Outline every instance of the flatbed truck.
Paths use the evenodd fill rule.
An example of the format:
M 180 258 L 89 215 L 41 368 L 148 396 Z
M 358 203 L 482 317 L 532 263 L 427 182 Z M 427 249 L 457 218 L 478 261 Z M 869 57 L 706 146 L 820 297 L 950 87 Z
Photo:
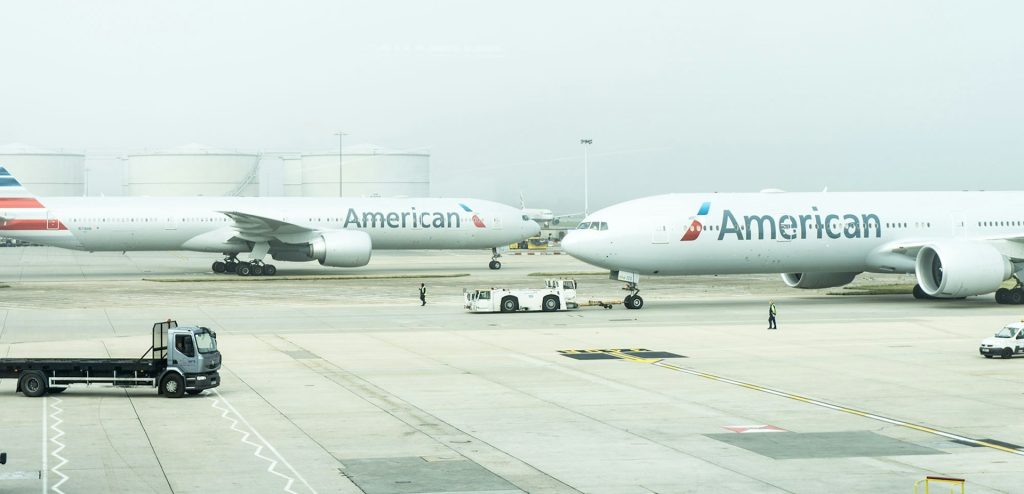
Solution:
M 158 388 L 158 393 L 170 398 L 178 398 L 187 393 L 191 395 L 219 386 L 222 357 L 218 350 L 216 333 L 206 327 L 190 326 L 179 327 L 176 321 L 155 323 L 152 329 L 152 346 L 139 359 L 59 358 L 0 358 L 0 379 L 17 379 L 16 391 L 30 397 L 61 393 L 73 384 L 109 384 L 120 387 L 148 386 Z

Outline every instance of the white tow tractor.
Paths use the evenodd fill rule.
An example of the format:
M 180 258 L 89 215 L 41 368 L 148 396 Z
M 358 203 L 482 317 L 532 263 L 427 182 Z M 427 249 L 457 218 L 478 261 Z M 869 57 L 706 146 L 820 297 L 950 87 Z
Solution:
M 997 355 L 1003 358 L 1009 358 L 1016 354 L 1024 353 L 1024 321 L 1013 323 L 1007 325 L 1001 329 L 992 337 L 987 338 L 982 341 L 979 350 L 980 354 L 987 358 L 991 358 Z
M 582 303 L 577 300 L 577 281 L 570 279 L 549 279 L 545 281 L 545 287 L 536 289 L 524 288 L 497 288 L 470 290 L 464 292 L 465 302 L 464 307 L 471 312 L 505 312 L 538 311 L 548 312 L 577 309 L 583 306 L 600 306 L 610 309 L 615 302 L 589 301 Z

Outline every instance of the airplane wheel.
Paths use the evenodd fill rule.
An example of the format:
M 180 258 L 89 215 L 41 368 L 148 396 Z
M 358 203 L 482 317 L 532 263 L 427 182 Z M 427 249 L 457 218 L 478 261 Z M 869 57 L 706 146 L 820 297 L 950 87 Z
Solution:
M 1016 305 L 1024 304 L 1024 289 L 1016 288 L 1009 291 L 1008 298 L 1008 303 Z
M 252 267 L 247 263 L 240 263 L 236 269 L 236 273 L 240 276 L 250 276 L 252 273 Z
M 489 269 L 494 270 L 500 270 L 501 268 L 501 264 L 499 261 L 493 260 L 489 263 Z
M 212 271 L 215 273 L 224 273 L 226 270 L 226 263 L 225 263 L 221 261 L 217 261 L 212 264 Z
M 1009 302 L 1010 290 L 1005 288 L 999 288 L 995 293 L 995 301 L 999 304 L 1006 304 Z
M 629 309 L 638 310 L 642 308 L 644 304 L 642 297 L 638 295 L 631 295 L 626 298 L 625 303 L 626 308 Z
M 225 265 L 225 272 L 228 273 L 236 273 L 237 268 L 239 263 L 235 262 L 226 262 Z
M 253 264 L 251 268 L 252 270 L 252 275 L 255 276 L 262 276 L 264 273 L 264 267 L 261 265 L 257 264 Z
M 929 295 L 921 288 L 919 284 L 914 286 L 913 293 L 914 298 L 917 299 L 927 300 L 928 299 L 932 299 L 936 298 L 930 295 Z
M 276 275 L 277 270 L 275 266 L 273 265 L 268 264 L 263 267 L 263 274 L 267 276 L 272 276 Z

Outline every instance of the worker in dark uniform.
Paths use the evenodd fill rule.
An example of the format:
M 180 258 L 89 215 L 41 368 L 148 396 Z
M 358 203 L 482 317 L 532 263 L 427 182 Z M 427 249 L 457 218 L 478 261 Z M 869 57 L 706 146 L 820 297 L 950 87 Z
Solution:
M 421 285 L 419 289 L 419 297 L 421 301 L 421 306 L 425 306 L 426 302 L 426 291 L 427 291 L 424 283 L 421 283 Z
M 768 320 L 769 324 L 768 330 L 777 329 L 776 320 L 777 310 L 775 305 L 773 301 L 770 301 L 769 312 L 769 316 Z

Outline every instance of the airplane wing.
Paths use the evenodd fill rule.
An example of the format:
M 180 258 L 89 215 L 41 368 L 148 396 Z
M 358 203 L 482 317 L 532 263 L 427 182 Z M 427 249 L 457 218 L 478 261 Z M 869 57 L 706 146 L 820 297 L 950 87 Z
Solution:
M 306 225 L 265 216 L 238 211 L 219 211 L 234 221 L 234 227 L 238 232 L 237 237 L 247 241 L 262 242 L 273 240 L 277 240 L 287 243 L 305 243 L 311 241 L 319 235 L 321 230 L 311 225 Z
M 1000 252 L 1008 257 L 1011 261 L 1018 262 L 1024 261 L 1024 235 L 1007 235 L 1003 236 L 995 236 L 979 238 L 970 238 L 964 240 L 986 242 L 990 243 L 997 248 Z M 930 240 L 921 240 L 919 241 L 895 242 L 883 249 L 891 253 L 903 255 L 914 259 L 922 247 L 935 241 Z

